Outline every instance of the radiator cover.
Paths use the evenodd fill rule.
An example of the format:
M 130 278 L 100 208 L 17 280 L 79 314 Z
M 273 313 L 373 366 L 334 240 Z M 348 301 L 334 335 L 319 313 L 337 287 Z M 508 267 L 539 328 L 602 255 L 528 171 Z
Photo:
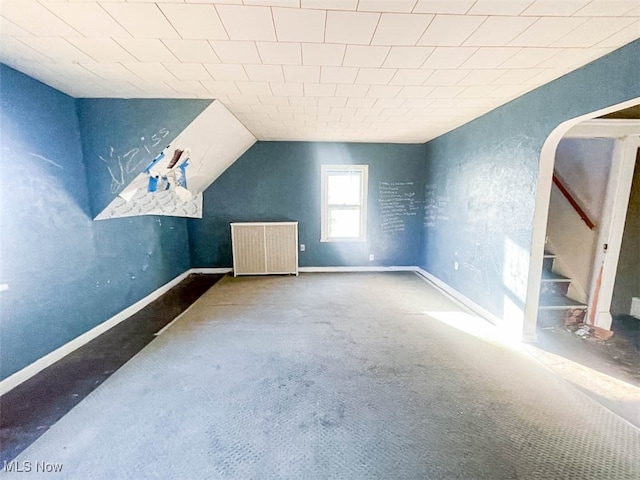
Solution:
M 234 276 L 243 275 L 298 274 L 298 222 L 233 222 L 231 226 L 231 232 L 233 255 L 233 266 Z

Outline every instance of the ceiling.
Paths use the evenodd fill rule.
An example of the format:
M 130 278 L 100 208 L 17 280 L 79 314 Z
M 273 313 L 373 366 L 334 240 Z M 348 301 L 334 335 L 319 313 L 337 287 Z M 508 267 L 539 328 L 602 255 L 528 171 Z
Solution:
M 295 140 L 399 142 L 423 142 L 436 137 L 640 37 L 640 0 L 220 0 L 106 1 L 0 0 L 0 61 L 75 97 L 154 98 L 218 98 L 260 140 Z

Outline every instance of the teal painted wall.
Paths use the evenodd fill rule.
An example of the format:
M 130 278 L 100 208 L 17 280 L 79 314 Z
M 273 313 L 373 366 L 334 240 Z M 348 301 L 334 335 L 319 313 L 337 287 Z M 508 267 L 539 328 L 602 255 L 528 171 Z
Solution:
M 0 100 L 0 283 L 9 283 L 9 289 L 0 293 L 0 378 L 4 378 L 68 342 L 126 308 L 188 269 L 190 265 L 186 220 L 181 218 L 138 217 L 94 222 L 91 215 L 86 166 L 83 161 L 78 117 L 76 113 L 76 100 L 14 70 L 0 64 L 1 83 Z M 143 117 L 135 131 L 148 131 Z M 103 102 L 79 101 L 95 105 Z
M 192 262 L 193 267 L 231 267 L 232 263 L 229 222 L 239 221 L 299 221 L 299 242 L 306 245 L 306 251 L 299 253 L 299 266 L 415 265 L 419 249 L 423 209 L 424 145 L 418 145 L 284 142 L 258 142 L 229 168 L 204 194 L 204 219 L 189 219 Z M 369 164 L 369 181 L 367 243 L 344 242 L 320 242 L 320 164 Z M 375 254 L 375 261 L 369 262 L 369 253 Z M 390 189 L 399 189 L 392 193 L 390 202 Z
M 77 109 L 79 118 L 83 153 L 86 165 L 92 216 L 96 216 L 190 123 L 210 104 L 212 100 L 127 99 L 77 99 Z
M 2 317 L 0 324 L 0 378 L 13 373 L 114 315 L 191 267 L 231 266 L 229 221 L 299 220 L 301 241 L 308 249 L 300 255 L 300 265 L 413 265 L 417 263 L 481 305 L 501 316 L 506 297 L 518 303 L 523 286 L 509 284 L 504 278 L 523 278 L 516 258 L 529 258 L 539 152 L 550 131 L 567 119 L 640 96 L 640 40 L 424 145 L 332 144 L 276 142 L 256 144 L 205 192 L 204 220 L 145 217 L 94 222 L 90 219 L 117 195 L 119 185 L 99 156 L 111 161 L 111 146 L 116 158 L 136 148 L 150 159 L 164 147 L 163 141 L 155 143 L 163 128 L 176 133 L 210 103 L 206 102 L 158 101 L 75 100 L 5 66 L 0 66 L 1 88 L 0 215 L 2 238 L 0 249 L 0 283 L 9 283 L 9 290 L 0 293 Z M 339 244 L 319 243 L 320 163 L 369 163 L 369 243 L 365 244 Z M 381 184 L 401 183 L 403 194 L 412 195 L 414 211 L 400 215 L 401 228 L 388 228 L 380 201 Z M 146 162 L 132 162 L 124 178 L 133 178 Z M 376 261 L 368 262 L 368 253 L 376 254 Z
M 427 214 L 422 239 L 421 266 L 481 306 L 502 318 L 505 302 L 523 306 L 532 236 L 537 176 L 541 149 L 549 134 L 562 122 L 607 107 L 640 97 L 640 41 L 636 41 L 604 57 L 533 91 L 461 127 L 426 144 L 426 173 L 425 177 Z

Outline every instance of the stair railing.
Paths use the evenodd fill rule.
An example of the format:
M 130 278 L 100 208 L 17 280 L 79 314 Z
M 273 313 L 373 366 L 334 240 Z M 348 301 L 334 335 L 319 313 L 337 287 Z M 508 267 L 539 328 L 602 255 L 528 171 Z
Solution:
M 594 222 L 590 219 L 588 215 L 579 204 L 554 171 L 553 178 L 553 182 L 585 223 L 589 228 L 589 229 L 594 230 L 596 226 Z

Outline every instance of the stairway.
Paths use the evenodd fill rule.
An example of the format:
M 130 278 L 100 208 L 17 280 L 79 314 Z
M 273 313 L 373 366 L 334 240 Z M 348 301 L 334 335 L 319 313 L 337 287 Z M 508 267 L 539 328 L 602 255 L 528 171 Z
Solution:
M 583 322 L 586 314 L 587 305 L 581 303 L 572 299 L 567 296 L 568 290 L 571 283 L 571 279 L 562 275 L 558 274 L 553 271 L 553 267 L 556 256 L 546 251 L 544 255 L 538 316 L 538 323 L 540 327 L 545 327 L 571 325 L 575 325 Z

